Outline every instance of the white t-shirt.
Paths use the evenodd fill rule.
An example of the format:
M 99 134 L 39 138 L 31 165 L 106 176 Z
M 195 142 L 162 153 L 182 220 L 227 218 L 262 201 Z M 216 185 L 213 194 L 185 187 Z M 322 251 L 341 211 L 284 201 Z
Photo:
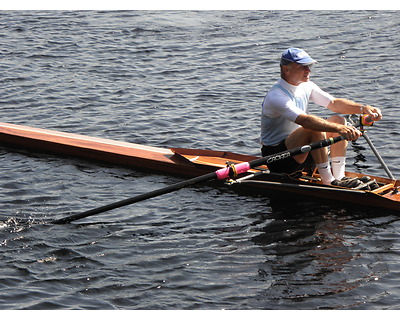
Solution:
M 270 90 L 266 95 L 262 104 L 261 129 L 261 144 L 268 146 L 276 145 L 284 139 L 300 126 L 294 122 L 299 115 L 308 113 L 308 106 L 309 100 L 326 108 L 334 97 L 320 89 L 316 84 L 310 81 L 304 82 L 297 86 L 293 86 L 281 78 Z

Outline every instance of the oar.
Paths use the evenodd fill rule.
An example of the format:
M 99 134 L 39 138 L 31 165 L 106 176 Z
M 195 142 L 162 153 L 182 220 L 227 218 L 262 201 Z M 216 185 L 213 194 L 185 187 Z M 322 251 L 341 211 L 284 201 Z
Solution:
M 244 173 L 258 166 L 282 160 L 286 158 L 295 156 L 299 154 L 306 153 L 315 149 L 326 147 L 340 141 L 344 140 L 343 136 L 326 139 L 306 145 L 271 155 L 248 162 L 244 162 L 233 166 L 220 169 L 216 171 L 181 182 L 172 185 L 167 187 L 156 190 L 113 203 L 86 211 L 81 213 L 74 214 L 51 222 L 55 224 L 63 224 L 94 215 L 117 208 L 162 195 L 202 182 L 206 182 L 212 180 L 223 180 L 229 178 L 232 172 L 232 171 L 236 174 Z
M 360 127 L 360 132 L 361 130 L 363 136 L 378 160 L 384 169 L 386 173 L 390 179 L 395 180 L 395 178 L 385 163 L 383 159 L 380 155 L 370 139 L 367 134 L 365 128 L 364 130 L 364 126 L 372 126 L 374 122 L 372 119 L 371 115 L 370 115 L 364 114 L 366 115 L 361 115 L 359 119 Z
M 395 178 L 385 163 L 383 159 L 380 155 L 365 131 L 362 134 L 365 139 L 369 145 L 371 149 L 380 163 L 384 169 L 386 173 L 390 179 L 395 180 Z

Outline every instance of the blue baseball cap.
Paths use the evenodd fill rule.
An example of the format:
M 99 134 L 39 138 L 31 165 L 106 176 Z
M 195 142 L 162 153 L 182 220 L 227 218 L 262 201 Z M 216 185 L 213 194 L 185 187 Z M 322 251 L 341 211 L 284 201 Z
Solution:
M 281 61 L 284 60 L 297 63 L 301 65 L 310 65 L 317 62 L 317 61 L 311 58 L 307 53 L 307 52 L 302 49 L 294 48 L 289 48 L 282 54 Z

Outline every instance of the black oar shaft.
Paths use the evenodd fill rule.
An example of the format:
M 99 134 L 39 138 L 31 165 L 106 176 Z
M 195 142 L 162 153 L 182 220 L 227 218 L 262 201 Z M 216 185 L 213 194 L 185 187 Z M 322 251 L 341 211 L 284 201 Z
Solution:
M 329 146 L 340 141 L 344 140 L 344 137 L 340 136 L 335 137 L 311 143 L 310 144 L 288 150 L 272 155 L 268 156 L 249 162 L 252 169 L 257 166 L 274 162 L 290 157 L 293 157 L 300 154 L 309 152 L 312 150 L 321 148 Z
M 71 215 L 61 219 L 53 221 L 54 224 L 63 224 L 94 215 L 107 211 L 128 205 L 148 199 L 152 198 L 175 191 L 191 185 L 216 179 L 216 172 L 211 173 L 180 182 L 170 186 L 156 190 L 143 194 L 126 199 L 113 203 L 96 208 L 80 213 L 73 215 Z
M 172 192 L 183 188 L 192 185 L 202 182 L 219 179 L 227 179 L 229 176 L 229 168 L 225 168 L 197 177 L 163 188 L 146 193 L 113 203 L 86 211 L 84 212 L 72 215 L 53 221 L 54 224 L 63 224 L 94 215 L 107 211 L 148 199 Z M 340 136 L 333 138 L 327 139 L 278 153 L 254 160 L 247 163 L 243 163 L 235 165 L 238 174 L 247 172 L 251 168 L 281 160 L 286 158 L 295 156 L 299 154 L 308 152 L 312 150 L 328 146 L 345 139 Z

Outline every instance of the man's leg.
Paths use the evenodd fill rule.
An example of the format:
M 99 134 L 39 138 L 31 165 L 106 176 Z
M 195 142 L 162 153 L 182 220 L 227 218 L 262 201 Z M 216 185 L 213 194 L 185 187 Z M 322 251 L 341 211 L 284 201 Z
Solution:
M 313 131 L 305 129 L 300 127 L 289 135 L 286 139 L 286 147 L 289 149 L 295 148 L 313 142 L 322 140 L 326 138 L 325 133 L 321 132 Z M 316 163 L 324 162 L 328 161 L 328 153 L 326 148 L 321 148 L 312 151 L 313 158 Z M 308 153 L 304 154 L 301 154 L 294 157 L 297 162 L 302 163 L 304 162 L 308 155 Z
M 324 132 L 320 132 L 308 130 L 300 127 L 288 136 L 286 140 L 286 145 L 288 149 L 298 147 L 313 142 L 322 140 L 326 138 L 326 134 Z M 332 174 L 330 164 L 328 158 L 328 151 L 326 147 L 325 148 L 321 148 L 311 151 L 312 156 L 318 170 L 321 176 L 322 182 L 329 185 L 335 179 Z M 308 155 L 308 153 L 293 157 L 297 162 L 302 163 L 304 162 Z
M 347 139 L 335 144 L 330 147 L 330 152 L 332 171 L 333 175 L 337 180 L 341 180 L 345 175 L 346 154 L 348 143 Z M 346 120 L 343 117 L 336 115 L 329 117 L 328 121 L 329 121 L 341 124 L 346 124 Z M 338 136 L 338 133 L 327 133 L 327 138 Z
M 345 140 L 330 146 L 330 151 L 332 162 L 333 160 L 332 171 L 328 158 L 328 148 L 322 148 L 311 151 L 312 156 L 317 167 L 323 183 L 328 184 L 334 183 L 335 185 L 352 188 L 362 183 L 356 179 L 352 179 L 344 181 L 340 181 L 344 177 L 345 169 L 345 165 L 346 153 L 348 142 Z M 286 145 L 288 149 L 298 147 L 302 145 L 332 137 L 339 135 L 336 133 L 327 133 L 308 130 L 301 127 L 290 134 L 286 140 Z M 346 124 L 346 120 L 340 116 L 334 115 L 329 118 L 328 121 L 342 124 Z M 303 163 L 308 155 L 309 154 L 302 154 L 294 157 L 297 162 Z

